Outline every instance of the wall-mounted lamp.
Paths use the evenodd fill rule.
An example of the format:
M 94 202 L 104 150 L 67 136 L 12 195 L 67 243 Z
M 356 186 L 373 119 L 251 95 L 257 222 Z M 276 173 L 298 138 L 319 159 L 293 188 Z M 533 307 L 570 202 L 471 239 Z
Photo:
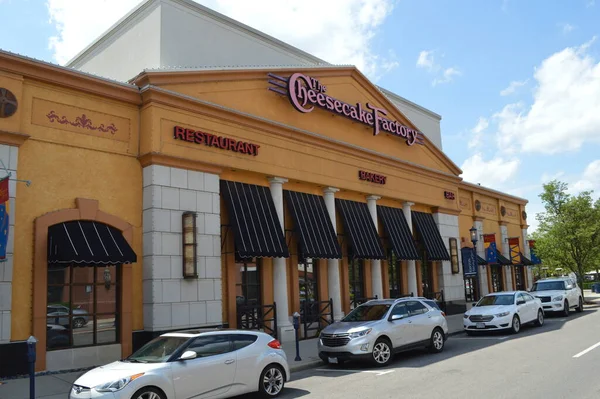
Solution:
M 477 230 L 475 227 L 471 227 L 473 228 L 469 229 L 471 241 L 472 242 L 474 247 L 475 247 L 478 240 L 477 234 Z
M 197 216 L 195 212 L 183 212 L 182 219 L 182 226 L 183 258 L 183 278 L 197 278 L 197 258 L 196 253 L 197 249 L 196 220 Z

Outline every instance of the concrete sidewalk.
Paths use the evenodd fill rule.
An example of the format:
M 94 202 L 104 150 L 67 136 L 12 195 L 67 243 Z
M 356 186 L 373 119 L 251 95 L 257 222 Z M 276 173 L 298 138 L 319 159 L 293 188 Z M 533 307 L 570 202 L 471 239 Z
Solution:
M 36 398 L 53 399 L 63 399 L 67 398 L 73 382 L 81 375 L 88 370 L 83 371 L 65 372 L 46 374 L 41 373 L 36 376 Z M 282 347 L 286 353 L 291 371 L 296 372 L 319 366 L 323 363 L 318 356 L 317 351 L 317 338 L 300 341 L 299 345 L 301 361 L 295 361 L 295 353 L 296 355 L 295 343 L 287 343 Z M 29 378 L 16 378 L 18 379 L 0 380 L 0 399 L 29 399 Z M 450 334 L 460 333 L 463 329 L 462 314 L 447 316 L 447 320 Z

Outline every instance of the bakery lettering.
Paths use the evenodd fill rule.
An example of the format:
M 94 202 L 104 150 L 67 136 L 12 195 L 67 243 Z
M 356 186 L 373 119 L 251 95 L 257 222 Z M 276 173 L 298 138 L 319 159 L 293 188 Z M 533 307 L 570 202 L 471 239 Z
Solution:
M 363 170 L 359 171 L 359 179 L 379 184 L 386 184 L 386 181 L 387 177 L 382 175 L 376 174 L 370 172 L 362 171 Z

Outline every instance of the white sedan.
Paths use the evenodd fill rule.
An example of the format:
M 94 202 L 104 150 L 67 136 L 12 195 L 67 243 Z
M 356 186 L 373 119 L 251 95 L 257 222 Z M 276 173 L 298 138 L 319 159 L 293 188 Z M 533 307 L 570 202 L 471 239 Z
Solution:
M 512 291 L 510 292 L 500 292 L 489 294 L 480 299 L 472 308 L 464 314 L 463 318 L 464 330 L 470 335 L 477 331 L 490 331 L 510 329 L 514 333 L 519 333 L 522 324 L 533 323 L 538 326 L 542 326 L 544 322 L 544 312 L 540 299 L 535 297 L 523 291 Z
M 177 332 L 164 334 L 148 343 L 126 359 L 93 369 L 84 374 L 75 381 L 70 392 L 70 399 L 96 398 L 101 399 L 151 399 L 226 398 L 258 390 L 262 397 L 269 398 L 279 396 L 290 376 L 286 355 L 278 341 L 265 333 L 255 331 L 222 329 L 224 330 L 200 330 Z

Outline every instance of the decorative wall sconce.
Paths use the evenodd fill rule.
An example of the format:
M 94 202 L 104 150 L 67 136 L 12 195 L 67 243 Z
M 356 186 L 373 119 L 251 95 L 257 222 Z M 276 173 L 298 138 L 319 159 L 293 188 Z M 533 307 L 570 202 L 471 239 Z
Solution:
M 109 268 L 107 267 L 106 267 L 103 273 L 104 283 L 106 289 L 108 290 L 110 289 L 111 281 L 111 272 Z
M 197 248 L 196 222 L 197 216 L 195 212 L 183 212 L 182 219 L 182 231 L 183 253 L 183 278 L 197 278 L 197 258 L 196 254 Z

